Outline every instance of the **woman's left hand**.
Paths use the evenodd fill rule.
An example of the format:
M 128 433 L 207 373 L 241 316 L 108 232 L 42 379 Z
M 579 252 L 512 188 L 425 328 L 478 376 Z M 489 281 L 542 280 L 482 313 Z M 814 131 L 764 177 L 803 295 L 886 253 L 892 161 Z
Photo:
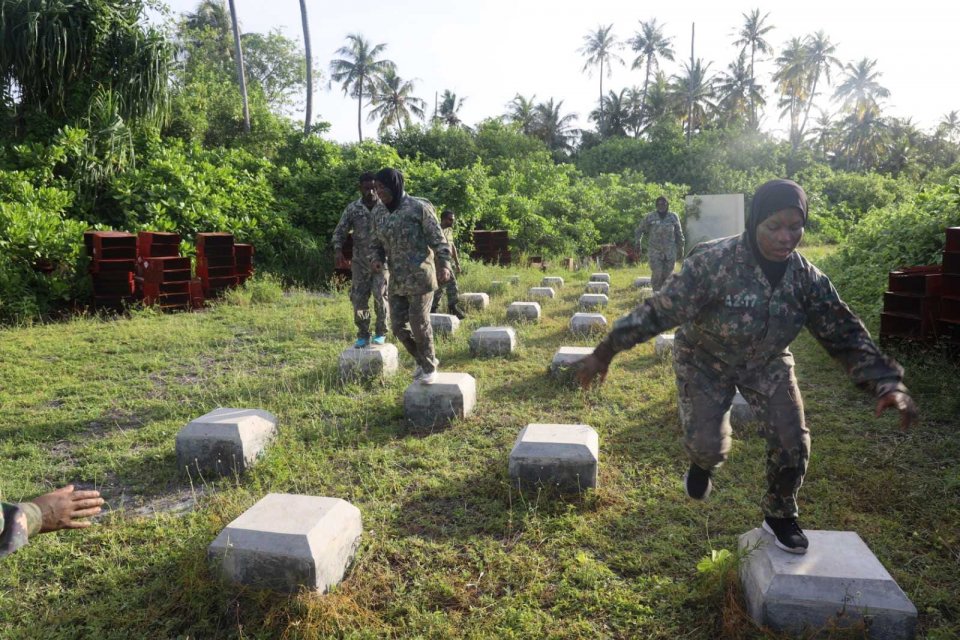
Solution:
M 875 416 L 878 417 L 888 408 L 896 408 L 900 413 L 900 427 L 901 431 L 907 431 L 912 425 L 918 421 L 919 415 L 916 405 L 910 395 L 901 391 L 892 391 L 879 398 L 876 405 Z

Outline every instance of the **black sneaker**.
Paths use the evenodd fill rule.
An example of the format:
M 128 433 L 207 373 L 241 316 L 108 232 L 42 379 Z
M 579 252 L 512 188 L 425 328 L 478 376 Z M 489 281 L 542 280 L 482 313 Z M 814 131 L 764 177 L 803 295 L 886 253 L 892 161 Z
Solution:
M 712 471 L 703 469 L 695 464 L 691 464 L 689 469 L 684 476 L 684 485 L 687 495 L 696 500 L 705 500 L 711 492 L 712 488 L 712 484 L 711 479 Z
M 452 307 L 451 311 L 452 315 L 456 316 L 458 319 L 462 320 L 466 318 L 467 314 L 459 304 L 457 304 Z
M 775 537 L 775 542 L 777 547 L 787 552 L 797 554 L 804 554 L 807 552 L 809 541 L 798 524 L 796 518 L 777 518 L 766 516 L 763 523 L 762 528 Z

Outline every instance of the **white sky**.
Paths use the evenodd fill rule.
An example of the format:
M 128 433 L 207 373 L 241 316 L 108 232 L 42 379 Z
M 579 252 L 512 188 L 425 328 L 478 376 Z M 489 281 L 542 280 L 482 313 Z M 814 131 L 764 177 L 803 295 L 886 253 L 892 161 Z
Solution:
M 626 40 L 638 30 L 638 21 L 656 18 L 672 39 L 678 59 L 689 59 L 691 22 L 696 22 L 696 56 L 712 62 L 710 73 L 723 72 L 739 51 L 732 43 L 746 13 L 756 7 L 771 14 L 767 21 L 776 28 L 766 36 L 777 54 L 787 40 L 823 29 L 837 46 L 837 57 L 844 62 L 876 57 L 881 83 L 891 91 L 883 113 L 912 118 L 921 128 L 932 129 L 949 110 L 960 110 L 960 82 L 956 75 L 960 60 L 960 0 L 914 0 L 907 2 L 833 0 L 726 2 L 719 0 L 680 0 L 649 7 L 625 0 L 489 0 L 469 2 L 446 0 L 343 1 L 332 3 L 307 0 L 314 60 L 328 78 L 329 61 L 349 33 L 360 33 L 373 43 L 387 43 L 386 56 L 397 64 L 400 77 L 416 79 L 416 94 L 429 102 L 432 114 L 434 93 L 449 89 L 466 99 L 460 114 L 467 125 L 502 113 L 515 94 L 564 100 L 564 111 L 578 113 L 580 127 L 593 128 L 586 115 L 596 106 L 599 94 L 599 75 L 582 73 L 583 59 L 579 52 L 585 33 L 612 22 L 617 39 Z M 243 33 L 281 27 L 286 35 L 302 42 L 299 0 L 235 0 Z M 343 143 L 357 140 L 356 101 L 346 97 L 337 85 L 328 89 L 326 78 L 315 95 L 314 119 L 332 122 L 330 137 Z M 611 77 L 603 77 L 604 92 L 643 83 L 643 71 L 628 69 L 635 54 L 626 47 L 621 53 L 628 66 L 615 68 Z M 778 121 L 769 62 L 757 70 L 767 90 L 768 103 L 763 128 L 782 134 L 785 124 Z M 176 14 L 193 10 L 199 0 L 165 0 Z M 376 136 L 376 125 L 364 119 L 364 138 Z M 833 114 L 838 108 L 826 95 L 817 102 Z M 678 71 L 679 63 L 665 63 L 668 76 Z

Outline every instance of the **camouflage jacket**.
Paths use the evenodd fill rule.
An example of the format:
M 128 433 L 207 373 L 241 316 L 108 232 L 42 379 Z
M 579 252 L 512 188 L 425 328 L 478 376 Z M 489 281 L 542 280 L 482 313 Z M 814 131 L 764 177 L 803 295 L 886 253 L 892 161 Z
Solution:
M 0 557 L 10 554 L 26 544 L 29 537 L 36 534 L 41 529 L 42 517 L 40 508 L 32 502 L 16 504 L 2 502 L 0 507 Z
M 835 360 L 839 361 L 856 384 L 879 395 L 898 389 L 903 390 L 901 366 L 880 352 L 862 323 L 839 297 L 830 280 L 796 251 L 790 255 L 783 279 L 772 289 L 752 254 L 745 234 L 699 244 L 684 262 L 681 271 L 666 282 L 661 290 L 616 323 L 597 349 L 608 354 L 621 351 L 679 325 L 674 344 L 674 366 L 678 375 L 694 381 L 699 376 L 731 380 L 769 396 L 788 374 L 794 362 L 788 346 L 805 326 Z
M 392 268 L 389 289 L 391 295 L 419 295 L 438 289 L 436 270 L 450 267 L 450 253 L 433 206 L 429 201 L 409 196 L 405 194 L 398 207 L 392 213 L 380 202 L 374 209 L 376 224 L 368 255 L 371 262 L 389 260 Z
M 375 219 L 378 203 L 370 211 L 363 203 L 361 198 L 350 203 L 345 209 L 333 233 L 333 245 L 335 249 L 341 249 L 347 238 L 348 232 L 353 231 L 353 265 L 362 270 L 369 271 L 369 263 L 367 259 L 370 252 L 370 246 L 375 226 Z
M 445 228 L 441 227 L 441 231 L 448 246 L 452 263 L 459 265 L 458 253 L 454 242 L 455 240 L 455 234 L 453 226 Z
M 653 257 L 663 257 L 676 259 L 683 256 L 685 242 L 679 217 L 674 212 L 669 212 L 661 219 L 659 213 L 654 211 L 645 218 L 636 230 L 636 245 L 640 250 L 643 237 L 648 236 L 648 256 Z

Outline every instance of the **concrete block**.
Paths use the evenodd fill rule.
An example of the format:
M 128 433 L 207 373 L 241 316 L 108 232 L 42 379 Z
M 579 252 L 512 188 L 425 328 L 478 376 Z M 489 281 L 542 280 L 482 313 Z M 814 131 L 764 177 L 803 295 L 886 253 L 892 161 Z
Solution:
M 471 353 L 475 356 L 491 356 L 508 355 L 515 350 L 517 343 L 516 330 L 512 327 L 481 327 L 474 331 L 469 340 L 469 346 Z
M 220 474 L 241 473 L 254 464 L 276 433 L 276 418 L 269 412 L 257 409 L 218 408 L 192 421 L 180 430 L 176 437 L 175 445 L 178 468 L 189 473 Z
M 506 316 L 508 320 L 534 322 L 539 322 L 542 316 L 540 304 L 536 302 L 513 302 L 508 307 L 506 311 Z
M 585 293 L 596 294 L 609 294 L 610 288 L 609 283 L 603 282 L 588 282 L 585 288 Z
M 323 592 L 340 583 L 352 561 L 362 533 L 362 521 L 359 509 L 342 499 L 326 497 L 270 493 L 225 527 L 208 548 L 208 558 L 218 564 L 224 576 L 235 583 L 293 593 L 303 588 Z
M 599 455 L 598 433 L 588 425 L 578 424 L 528 424 L 517 437 L 509 459 L 509 475 L 513 481 L 522 483 L 554 485 L 565 491 L 576 491 L 596 487 Z
M 639 289 L 639 299 L 642 301 L 652 296 L 654 292 L 653 292 L 652 288 L 648 287 L 644 287 Z
M 750 615 L 756 622 L 797 636 L 808 630 L 821 629 L 828 625 L 850 626 L 866 622 L 870 639 L 906 640 L 914 637 L 917 618 L 916 608 L 859 536 L 852 532 L 806 530 L 810 548 L 805 555 L 790 554 L 775 547 L 773 536 L 760 527 L 739 536 L 740 548 L 752 548 L 759 543 L 759 547 L 752 551 L 741 566 L 740 575 Z
M 636 288 L 649 288 L 651 285 L 651 277 L 647 276 L 641 276 L 643 277 L 638 277 L 634 280 L 633 285 Z
M 395 374 L 399 368 L 397 347 L 391 343 L 382 345 L 370 345 L 363 349 L 351 348 L 346 349 L 340 354 L 338 367 L 341 380 L 359 379 L 379 377 L 389 377 Z
M 476 403 L 476 381 L 472 376 L 466 373 L 440 372 L 436 382 L 431 384 L 413 383 L 404 391 L 404 411 L 406 418 L 419 427 L 443 426 L 458 418 L 465 418 L 471 414 Z
M 492 281 L 490 287 L 490 295 L 500 295 L 504 293 L 506 289 L 506 283 L 502 281 Z
M 486 309 L 489 305 L 489 295 L 485 293 L 468 292 L 470 293 L 459 293 L 459 303 L 469 309 Z
M 668 357 L 672 354 L 675 335 L 673 334 L 659 334 L 655 340 L 655 351 L 656 355 L 662 358 Z
M 579 299 L 579 303 L 580 308 L 588 309 L 607 306 L 609 299 L 607 295 L 603 294 L 582 294 Z
M 562 288 L 564 285 L 564 279 L 561 277 L 554 276 L 556 277 L 546 277 L 542 278 L 541 285 L 543 287 L 547 287 Z
M 430 318 L 432 329 L 435 335 L 440 336 L 449 336 L 455 334 L 459 328 L 460 320 L 456 316 L 447 314 L 437 314 L 431 313 Z
M 606 318 L 602 314 L 596 313 L 587 313 L 579 312 L 574 314 L 570 321 L 569 327 L 571 332 L 577 334 L 584 334 L 594 332 L 605 332 L 608 325 Z
M 508 277 L 508 281 L 510 285 L 519 285 L 520 283 L 520 276 L 518 275 L 512 275 Z
M 552 299 L 556 297 L 556 293 L 554 289 L 550 287 L 531 287 L 528 292 L 529 297 L 533 298 Z
M 550 373 L 553 377 L 566 382 L 572 382 L 575 374 L 579 367 L 579 362 L 584 358 L 593 353 L 594 347 L 561 346 L 554 356 L 549 368 Z
M 592 273 L 589 277 L 589 282 L 602 282 L 611 283 L 610 273 L 600 272 L 598 273 Z

